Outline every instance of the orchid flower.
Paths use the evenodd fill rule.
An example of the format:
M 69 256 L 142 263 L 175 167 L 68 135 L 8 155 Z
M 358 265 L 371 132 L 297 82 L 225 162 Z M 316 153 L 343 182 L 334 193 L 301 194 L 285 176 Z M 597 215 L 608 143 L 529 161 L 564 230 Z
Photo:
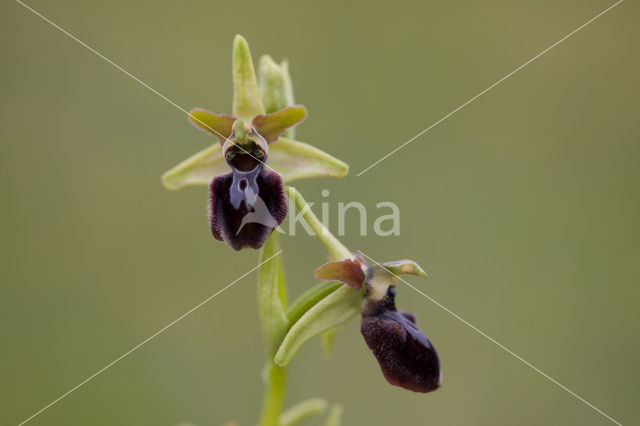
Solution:
M 210 185 L 209 207 L 210 225 L 213 236 L 237 250 L 245 247 L 260 248 L 274 229 L 283 221 L 288 211 L 282 183 L 309 177 L 342 177 L 348 173 L 348 165 L 311 145 L 285 137 L 292 135 L 293 127 L 305 119 L 307 112 L 303 106 L 294 104 L 286 63 L 279 67 L 269 56 L 262 57 L 260 66 L 261 84 L 257 80 L 248 45 L 244 37 L 236 36 L 233 47 L 233 76 L 234 88 L 233 115 L 217 114 L 198 108 L 189 112 L 189 119 L 196 127 L 216 139 L 213 145 L 197 153 L 163 174 L 163 185 L 173 190 L 191 186 Z M 270 90 L 275 81 L 289 82 L 285 90 Z M 285 93 L 277 98 L 273 93 Z M 284 72 L 285 78 L 279 78 Z

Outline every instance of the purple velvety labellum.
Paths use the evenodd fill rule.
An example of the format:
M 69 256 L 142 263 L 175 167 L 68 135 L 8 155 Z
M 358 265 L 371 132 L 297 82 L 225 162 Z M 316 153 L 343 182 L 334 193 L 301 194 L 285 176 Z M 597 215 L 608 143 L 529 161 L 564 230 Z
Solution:
M 438 389 L 441 385 L 441 376 L 440 363 L 435 349 L 429 340 L 417 326 L 413 314 L 396 311 L 393 300 L 394 288 L 390 286 L 388 295 L 374 306 L 364 312 L 361 327 L 361 332 L 368 346 L 378 361 L 384 376 L 390 384 L 402 387 L 409 390 L 426 393 Z
M 210 185 L 210 225 L 213 236 L 217 239 L 225 242 L 235 250 L 239 250 L 245 247 L 260 248 L 274 229 L 283 221 L 287 213 L 287 203 L 280 177 L 272 171 L 264 170 L 261 165 L 248 172 L 244 172 L 234 169 L 231 173 L 216 177 Z

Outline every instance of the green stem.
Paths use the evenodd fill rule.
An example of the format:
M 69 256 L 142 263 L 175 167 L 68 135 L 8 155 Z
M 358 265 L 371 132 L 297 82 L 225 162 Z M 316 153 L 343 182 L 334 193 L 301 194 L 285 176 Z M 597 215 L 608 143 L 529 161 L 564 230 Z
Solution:
M 283 406 L 284 395 L 286 386 L 286 371 L 284 367 L 277 366 L 272 360 L 268 360 L 263 374 L 265 390 L 265 395 L 263 403 L 261 418 L 259 426 L 276 426 L 278 425 Z
M 307 203 L 299 192 L 293 187 L 287 186 L 286 188 L 287 194 L 291 200 L 293 200 L 297 208 L 301 213 L 305 221 L 311 228 L 317 237 L 325 247 L 332 258 L 336 260 L 343 260 L 354 257 L 350 251 L 324 226 L 312 211 Z
M 285 369 L 275 364 L 273 358 L 288 328 L 288 323 L 285 310 L 287 305 L 282 260 L 280 256 L 270 261 L 264 262 L 277 254 L 280 250 L 277 232 L 273 232 L 262 248 L 260 258 L 263 263 L 259 271 L 258 294 L 258 306 L 260 315 L 265 346 L 266 362 L 263 374 L 265 393 L 261 417 L 260 426 L 277 426 L 282 412 L 286 381 Z
M 266 346 L 267 360 L 263 374 L 265 393 L 259 426 L 278 426 L 283 407 L 286 382 L 286 369 L 274 363 L 273 359 L 274 353 L 280 345 L 289 323 L 285 313 L 286 305 L 285 287 L 282 271 L 281 258 L 271 264 L 266 264 L 261 267 L 259 283 L 258 300 Z M 295 188 L 286 187 L 287 193 L 317 237 L 323 244 L 333 259 L 342 260 L 353 257 L 351 252 L 320 222 L 302 196 Z M 264 260 L 275 253 L 279 248 L 277 233 L 274 231 L 263 247 L 260 259 Z

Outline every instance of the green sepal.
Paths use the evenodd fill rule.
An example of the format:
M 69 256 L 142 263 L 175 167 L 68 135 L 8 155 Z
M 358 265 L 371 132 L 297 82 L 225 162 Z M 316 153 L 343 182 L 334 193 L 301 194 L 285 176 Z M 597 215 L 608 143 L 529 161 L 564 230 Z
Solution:
M 233 77 L 234 87 L 233 116 L 244 119 L 250 122 L 253 117 L 266 113 L 262 102 L 255 72 L 248 44 L 245 38 L 240 35 L 236 35 L 233 46 Z
M 271 113 L 293 104 L 294 100 L 291 80 L 288 68 L 288 62 L 284 61 L 279 65 L 268 55 L 263 55 L 259 61 L 258 72 L 259 86 L 262 99 L 266 112 Z
M 281 138 L 276 142 L 269 144 L 269 157 L 266 164 L 278 173 L 285 182 L 289 182 L 304 178 L 319 177 L 344 177 L 348 172 L 348 165 L 321 150 L 305 143 L 291 140 L 285 138 Z M 162 178 L 165 187 L 172 190 L 193 186 L 200 186 L 209 185 L 213 178 L 231 171 L 224 158 L 220 144 L 215 144 L 193 155 L 165 173 Z
M 162 182 L 167 189 L 174 190 L 180 189 L 192 186 L 198 186 L 207 185 L 217 176 L 229 173 L 231 170 L 224 158 L 221 145 L 217 143 L 193 155 L 166 172 L 162 176 Z
M 347 175 L 349 168 L 347 164 L 325 152 L 306 143 L 280 137 L 279 141 L 269 144 L 269 153 L 268 164 L 279 173 L 283 181 L 288 182 L 294 181 L 299 179 L 317 177 L 343 177 Z
M 266 350 L 269 355 L 273 356 L 281 341 L 288 326 L 288 321 L 280 294 L 280 289 L 282 286 L 279 281 L 281 276 L 281 263 L 275 259 L 272 261 L 265 261 L 275 255 L 280 250 L 278 238 L 278 233 L 273 232 L 269 237 L 262 248 L 260 254 L 260 261 L 262 265 L 259 270 L 258 297 L 258 306 L 261 319 Z
M 306 419 L 320 414 L 325 411 L 328 406 L 328 404 L 326 400 L 319 398 L 312 398 L 301 402 L 288 409 L 280 415 L 278 426 L 294 426 Z
M 332 327 L 339 326 L 360 313 L 360 306 L 364 293 L 355 291 L 346 285 L 342 285 L 321 300 L 303 314 L 298 321 L 291 326 L 277 352 L 274 358 L 275 363 L 281 366 L 287 365 L 303 344 L 313 337 Z

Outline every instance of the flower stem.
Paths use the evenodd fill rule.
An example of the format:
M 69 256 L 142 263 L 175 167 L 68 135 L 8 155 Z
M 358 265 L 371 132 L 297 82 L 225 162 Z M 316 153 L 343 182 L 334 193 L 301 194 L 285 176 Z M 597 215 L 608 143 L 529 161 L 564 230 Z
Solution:
M 344 260 L 353 257 L 352 253 L 324 226 L 313 212 L 301 194 L 293 187 L 287 186 L 286 191 L 289 198 L 295 203 L 296 207 L 301 213 L 305 221 L 311 228 L 316 236 L 325 247 L 332 258 L 336 260 Z
M 261 418 L 259 426 L 277 426 L 283 406 L 284 395 L 286 386 L 286 372 L 284 367 L 277 366 L 271 359 L 266 364 L 263 375 L 265 390 L 265 395 L 263 403 Z
M 288 319 L 285 314 L 286 298 L 286 290 L 283 279 L 281 258 L 275 263 L 261 267 L 258 290 L 258 302 L 266 346 L 267 360 L 263 373 L 265 394 L 259 426 L 278 426 L 283 407 L 286 384 L 286 369 L 274 363 L 273 358 L 281 343 L 288 326 Z M 342 260 L 353 257 L 351 252 L 320 222 L 302 196 L 295 188 L 286 187 L 287 193 L 317 237 L 323 244 L 333 259 Z M 279 250 L 277 233 L 273 232 L 263 247 L 260 258 L 266 258 Z
M 263 375 L 265 393 L 261 417 L 259 426 L 277 426 L 283 406 L 286 380 L 286 373 L 284 368 L 277 365 L 273 361 L 275 353 L 280 345 L 288 327 L 288 323 L 286 315 L 286 290 L 281 255 L 278 258 L 261 266 L 259 274 L 258 291 L 258 305 L 262 326 L 263 336 L 265 345 L 266 363 L 264 368 Z M 262 261 L 269 259 L 280 251 L 280 247 L 277 233 L 273 232 L 266 242 L 261 251 L 260 257 Z

